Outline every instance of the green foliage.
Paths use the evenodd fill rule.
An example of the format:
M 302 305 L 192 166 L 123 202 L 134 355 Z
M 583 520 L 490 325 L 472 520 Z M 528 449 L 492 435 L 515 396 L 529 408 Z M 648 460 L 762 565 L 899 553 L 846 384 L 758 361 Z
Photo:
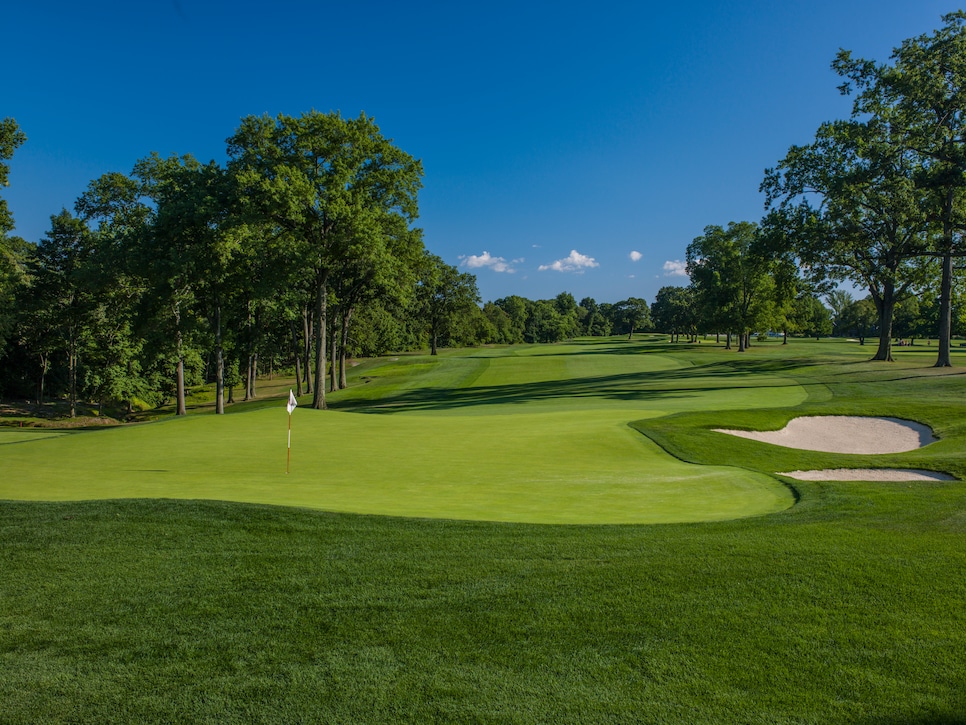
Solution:
M 26 141 L 26 137 L 14 119 L 8 117 L 0 121 L 0 189 L 9 185 L 9 165 L 3 162 L 11 159 L 16 149 Z M 6 253 L 7 249 L 4 243 L 8 234 L 14 229 L 13 219 L 5 200 L 0 197 L 0 252 Z
M 696 332 L 697 313 L 693 287 L 665 286 L 658 290 L 655 301 L 651 308 L 651 313 L 655 329 L 674 335 L 682 333 L 692 334 Z
M 706 227 L 703 235 L 694 239 L 687 249 L 688 272 L 694 288 L 695 302 L 703 323 L 713 329 L 737 332 L 741 350 L 745 350 L 747 334 L 755 328 L 768 328 L 774 318 L 776 258 L 760 234 L 757 225 L 749 222 L 732 223 L 725 229 L 715 225 Z
M 815 338 L 831 335 L 833 328 L 830 310 L 814 295 L 804 295 L 795 299 L 792 303 L 789 319 L 789 331 Z

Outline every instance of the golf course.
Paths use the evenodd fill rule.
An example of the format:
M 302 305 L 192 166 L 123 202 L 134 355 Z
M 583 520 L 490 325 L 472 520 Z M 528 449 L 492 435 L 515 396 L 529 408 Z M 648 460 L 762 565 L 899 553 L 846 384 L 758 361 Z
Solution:
M 739 354 L 708 336 L 695 345 L 644 334 L 539 345 L 487 346 L 353 361 L 348 388 L 329 394 L 329 410 L 311 410 L 305 395 L 291 417 L 291 457 L 286 474 L 289 376 L 262 382 L 259 396 L 217 417 L 202 393 L 186 417 L 160 413 L 143 422 L 90 428 L 27 427 L 13 416 L 0 419 L 0 723 L 210 722 L 749 723 L 966 723 L 966 353 L 954 348 L 952 368 L 934 368 L 935 350 L 921 343 L 895 350 L 896 362 L 868 362 L 872 349 L 849 340 L 768 339 Z M 717 431 L 778 431 L 802 416 L 883 417 L 927 425 L 936 442 L 897 453 L 863 454 L 804 450 Z M 788 471 L 909 469 L 947 475 L 951 480 L 796 480 Z

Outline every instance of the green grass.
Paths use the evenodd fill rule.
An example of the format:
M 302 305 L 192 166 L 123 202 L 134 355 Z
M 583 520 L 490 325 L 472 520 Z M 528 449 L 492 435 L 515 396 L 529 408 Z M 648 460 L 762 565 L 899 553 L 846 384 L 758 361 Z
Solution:
M 837 342 L 760 345 L 744 356 L 711 346 L 613 341 L 365 362 L 352 370 L 357 384 L 332 398 L 332 412 L 295 411 L 292 475 L 284 472 L 285 414 L 265 400 L 223 418 L 210 415 L 0 446 L 0 499 L 0 531 L 0 722 L 346 722 L 966 723 L 966 487 L 961 483 L 782 482 L 773 471 L 830 465 L 931 467 L 964 476 L 964 371 L 932 371 L 929 350 L 902 355 L 894 366 L 861 363 L 865 349 Z M 710 427 L 774 427 L 803 412 L 900 415 L 932 423 L 943 440 L 920 451 L 893 456 L 837 456 L 793 451 L 711 432 Z M 747 507 L 767 490 L 792 498 L 758 513 Z M 671 523 L 645 526 L 649 501 Z

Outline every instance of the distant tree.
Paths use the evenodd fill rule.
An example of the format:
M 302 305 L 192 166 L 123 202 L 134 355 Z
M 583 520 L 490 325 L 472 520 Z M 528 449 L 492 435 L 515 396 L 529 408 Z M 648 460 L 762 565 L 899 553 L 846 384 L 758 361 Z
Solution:
M 790 318 L 792 322 L 792 330 L 805 336 L 819 338 L 830 335 L 832 331 L 832 323 L 831 312 L 816 296 L 809 294 L 804 294 L 795 299 L 792 304 L 792 312 Z
M 654 328 L 671 335 L 673 341 L 682 333 L 689 333 L 694 329 L 696 321 L 696 315 L 693 291 L 691 287 L 665 286 L 658 291 L 654 302 L 650 309 Z
M 860 344 L 864 346 L 866 337 L 874 333 L 879 320 L 879 315 L 874 304 L 870 299 L 866 298 L 852 303 L 846 310 L 843 316 L 842 323 L 843 328 L 847 333 L 858 338 Z
M 854 298 L 849 292 L 839 289 L 835 289 L 827 294 L 826 300 L 831 311 L 832 323 L 832 335 L 839 335 L 843 334 L 841 328 L 844 315 L 849 306 L 854 302 Z
M 416 288 L 414 315 L 418 326 L 428 334 L 431 355 L 437 355 L 439 346 L 448 344 L 451 339 L 457 338 L 480 300 L 474 275 L 460 273 L 457 268 L 447 264 L 439 257 L 425 251 Z
M 579 307 L 585 311 L 582 327 L 583 334 L 590 336 L 606 336 L 612 333 L 609 321 L 601 312 L 598 304 L 592 297 L 587 297 L 580 300 Z
M 515 342 L 512 330 L 512 322 L 507 312 L 503 309 L 493 302 L 486 302 L 483 307 L 483 314 L 487 319 L 492 329 L 492 337 L 490 341 L 499 344 L 511 344 Z
M 66 377 L 66 389 L 70 418 L 76 417 L 79 390 L 81 357 L 90 330 L 89 317 L 94 304 L 87 285 L 85 265 L 89 248 L 90 231 L 81 219 L 75 217 L 63 209 L 60 214 L 51 217 L 51 229 L 40 242 L 32 259 L 30 295 L 24 304 L 30 314 L 29 324 L 46 332 L 43 338 L 35 340 L 35 351 L 41 359 L 40 381 L 38 387 L 42 399 L 46 372 L 50 365 L 50 356 L 62 355 Z
M 530 308 L 533 303 L 527 299 L 516 295 L 512 295 L 507 297 L 495 300 L 494 304 L 505 312 L 509 319 L 508 341 L 512 344 L 525 341 L 528 320 L 530 315 Z
M 614 304 L 611 313 L 611 320 L 614 328 L 627 332 L 628 339 L 632 338 L 634 331 L 638 329 L 647 329 L 651 326 L 650 309 L 646 301 L 640 298 L 631 297 Z
M 773 274 L 775 261 L 766 246 L 762 244 L 757 225 L 750 222 L 731 223 L 725 229 L 719 226 L 707 226 L 703 235 L 694 239 L 687 249 L 688 272 L 694 288 L 698 309 L 706 311 L 713 310 L 712 320 L 739 334 L 739 351 L 744 351 L 749 343 L 749 334 L 752 329 L 770 321 L 774 313 L 775 285 Z

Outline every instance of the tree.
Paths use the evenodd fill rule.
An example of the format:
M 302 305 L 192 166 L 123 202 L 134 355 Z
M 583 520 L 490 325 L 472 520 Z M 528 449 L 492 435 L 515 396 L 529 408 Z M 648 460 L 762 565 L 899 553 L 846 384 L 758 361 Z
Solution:
M 822 124 L 813 144 L 803 147 L 793 146 L 777 168 L 768 170 L 762 187 L 774 212 L 769 218 L 772 224 L 784 223 L 785 233 L 802 265 L 811 273 L 811 282 L 848 279 L 866 288 L 879 314 L 880 343 L 873 360 L 891 360 L 891 328 L 895 305 L 911 287 L 923 283 L 929 267 L 921 259 L 928 243 L 929 221 L 924 212 L 924 194 L 913 179 L 914 163 L 892 140 L 894 129 L 874 117 L 866 122 L 851 121 Z
M 768 320 L 773 311 L 775 283 L 773 277 L 774 260 L 761 240 L 756 224 L 749 222 L 730 222 L 726 230 L 718 226 L 706 226 L 704 235 L 694 239 L 687 249 L 687 269 L 693 285 L 698 308 L 707 312 L 709 320 L 739 334 L 739 352 L 746 351 L 750 330 Z
M 966 228 L 966 26 L 966 12 L 960 10 L 943 16 L 944 26 L 933 33 L 905 40 L 892 54 L 892 65 L 853 58 L 848 51 L 840 51 L 832 67 L 848 80 L 840 87 L 844 94 L 856 93 L 852 116 L 869 116 L 889 126 L 893 133 L 891 141 L 901 154 L 910 156 L 915 165 L 916 184 L 925 192 L 920 204 L 930 221 L 941 226 L 930 251 L 941 258 L 939 346 L 936 367 L 951 366 L 953 257 L 966 254 L 963 233 Z
M 516 295 L 494 300 L 495 305 L 504 311 L 509 319 L 508 342 L 512 344 L 524 342 L 529 314 L 529 310 L 532 305 L 530 300 Z
M 830 310 L 824 306 L 817 296 L 810 294 L 804 294 L 796 298 L 792 304 L 792 311 L 790 317 L 791 326 L 794 331 L 805 336 L 818 338 L 830 335 L 832 331 L 832 320 Z
M 681 332 L 689 333 L 695 328 L 696 316 L 693 287 L 665 286 L 658 291 L 654 302 L 650 309 L 654 328 L 670 335 L 673 342 Z
M 340 322 L 335 354 L 332 371 L 332 389 L 346 388 L 346 358 L 350 320 L 359 306 L 378 300 L 391 306 L 406 306 L 410 301 L 423 249 L 421 230 L 411 230 L 400 216 L 382 214 L 361 216 L 352 223 L 353 234 L 352 240 L 335 276 L 336 319 Z M 336 358 L 338 362 L 338 375 L 334 374 Z
M 415 297 L 415 318 L 418 326 L 428 334 L 431 352 L 434 356 L 438 354 L 438 347 L 459 336 L 460 330 L 480 300 L 474 276 L 467 273 L 460 273 L 457 268 L 447 264 L 437 256 L 425 251 Z
M 636 329 L 647 328 L 651 325 L 650 314 L 650 309 L 646 301 L 640 298 L 632 297 L 614 304 L 611 313 L 611 319 L 614 327 L 627 332 L 629 341 Z
M 14 228 L 13 218 L 4 199 L 0 197 L 0 353 L 2 353 L 6 339 L 14 323 L 14 300 L 15 290 L 24 280 L 25 266 L 25 254 L 29 251 L 26 243 L 20 238 L 7 236 Z M 12 118 L 5 118 L 0 123 L 0 189 L 8 185 L 9 166 L 4 162 L 12 157 L 16 149 L 26 141 L 26 137 Z
M 591 336 L 606 336 L 610 334 L 611 330 L 609 321 L 600 311 L 599 306 L 595 300 L 589 296 L 580 300 L 579 307 L 585 311 L 585 316 L 583 320 L 583 334 Z
M 870 334 L 874 334 L 875 327 L 879 319 L 879 315 L 874 304 L 869 298 L 855 301 L 846 309 L 842 319 L 842 329 L 848 334 L 853 334 L 858 338 L 860 345 L 864 345 L 866 337 Z
M 853 297 L 849 292 L 840 289 L 836 289 L 829 292 L 826 297 L 827 304 L 831 311 L 832 327 L 832 335 L 842 335 L 842 323 L 846 311 L 854 301 Z
M 3 162 L 11 159 L 16 149 L 26 141 L 26 137 L 13 118 L 5 118 L 0 123 L 0 188 L 9 186 L 9 165 Z M 5 200 L 0 197 L 0 244 L 5 239 L 8 233 L 14 229 L 13 218 Z
M 312 296 L 312 326 L 315 332 L 315 386 L 313 408 L 326 408 L 324 384 L 327 354 L 328 293 L 334 277 L 352 252 L 359 217 L 398 216 L 408 223 L 417 216 L 417 193 L 421 185 L 422 165 L 382 136 L 374 121 L 363 114 L 356 119 L 344 119 L 337 113 L 324 114 L 314 111 L 296 117 L 246 117 L 228 142 L 229 168 L 238 180 L 250 217 L 261 225 L 279 230 L 275 238 L 286 245 L 285 255 L 305 266 L 300 271 Z
M 76 417 L 80 363 L 84 337 L 89 331 L 87 319 L 91 308 L 91 299 L 85 288 L 85 265 L 89 244 L 90 231 L 82 220 L 73 216 L 66 209 L 51 218 L 51 228 L 38 246 L 31 265 L 31 299 L 27 307 L 36 314 L 36 326 L 50 332 L 44 339 L 36 340 L 42 364 L 41 378 L 39 389 L 43 395 L 43 379 L 50 364 L 45 355 L 63 353 L 66 370 L 66 386 L 70 418 Z

